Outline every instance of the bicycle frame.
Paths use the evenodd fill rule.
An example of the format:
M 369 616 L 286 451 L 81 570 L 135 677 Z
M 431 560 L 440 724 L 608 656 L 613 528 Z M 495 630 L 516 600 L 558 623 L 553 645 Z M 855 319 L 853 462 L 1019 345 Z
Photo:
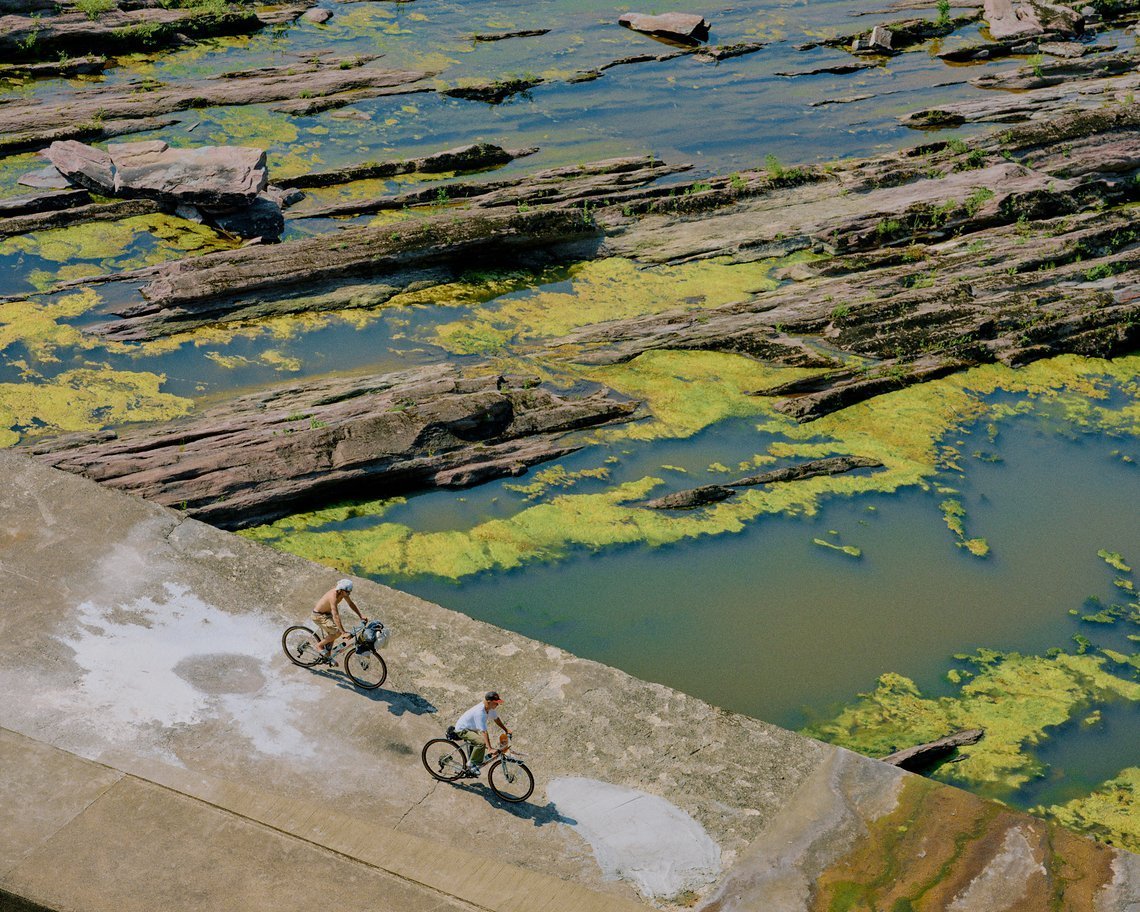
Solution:
M 512 751 L 509 736 L 504 733 L 500 738 L 500 748 L 492 748 L 485 753 L 483 761 L 478 766 L 480 772 L 496 760 L 502 759 L 504 763 L 513 762 L 523 762 L 524 756 Z M 473 746 L 466 742 L 454 739 L 448 739 L 460 747 L 468 758 L 469 763 Z

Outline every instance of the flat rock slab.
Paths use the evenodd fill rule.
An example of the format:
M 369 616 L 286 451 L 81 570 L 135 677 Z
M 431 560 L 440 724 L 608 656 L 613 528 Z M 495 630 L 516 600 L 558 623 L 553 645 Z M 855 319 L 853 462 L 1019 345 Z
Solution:
M 521 156 L 532 154 L 538 148 L 531 148 L 509 151 L 491 143 L 476 143 L 449 149 L 419 158 L 394 160 L 356 165 L 330 171 L 316 172 L 276 181 L 275 186 L 287 188 L 305 188 L 326 186 L 360 180 L 380 178 L 409 173 L 437 173 L 451 171 L 473 171 L 486 170 L 503 165 Z
M 708 39 L 710 25 L 704 17 L 694 14 L 671 12 L 659 15 L 636 13 L 627 13 L 620 16 L 618 22 L 627 28 L 657 37 L 687 42 L 704 41 Z
M 53 465 L 167 505 L 179 505 L 191 515 L 233 529 L 272 520 L 303 505 L 341 500 L 366 488 L 374 498 L 423 487 L 461 487 L 496 476 L 519 474 L 529 465 L 574 451 L 556 440 L 559 433 L 628 417 L 637 404 L 602 394 L 571 398 L 537 388 L 537 380 L 490 375 L 468 378 L 442 365 L 402 374 L 328 379 L 269 390 L 237 399 L 184 421 L 129 430 L 85 442 L 67 438 L 37 446 L 36 452 Z
M 106 151 L 74 141 L 54 142 L 42 155 L 69 181 L 105 196 L 142 197 L 208 207 L 229 208 L 247 204 L 266 186 L 268 177 L 264 150 L 242 147 L 201 147 L 193 149 L 173 149 L 161 141 L 109 145 Z
M 287 65 L 231 72 L 203 79 L 156 86 L 143 93 L 132 87 L 98 87 L 85 90 L 62 102 L 23 101 L 0 105 L 0 151 L 42 147 L 53 140 L 103 136 L 108 123 L 139 121 L 182 110 L 218 106 L 264 104 L 310 99 L 315 100 L 344 96 L 356 99 L 425 90 L 415 84 L 429 75 L 426 71 L 385 69 L 367 65 L 372 58 L 356 56 L 343 58 L 327 57 Z M 143 129 L 154 129 L 153 123 Z
M 532 211 L 455 213 L 390 225 L 354 227 L 336 233 L 294 240 L 270 247 L 247 248 L 172 262 L 128 277 L 148 279 L 140 291 L 145 301 L 122 308 L 119 320 L 90 327 L 91 332 L 119 339 L 153 338 L 212 322 L 255 316 L 380 303 L 411 284 L 449 280 L 478 260 L 488 263 L 509 260 L 515 265 L 531 256 L 548 261 L 560 251 L 578 243 L 590 244 L 598 229 L 577 211 L 545 209 Z M 373 282 L 373 293 L 338 296 L 339 290 L 352 278 Z M 315 305 L 312 296 L 327 292 L 324 305 Z

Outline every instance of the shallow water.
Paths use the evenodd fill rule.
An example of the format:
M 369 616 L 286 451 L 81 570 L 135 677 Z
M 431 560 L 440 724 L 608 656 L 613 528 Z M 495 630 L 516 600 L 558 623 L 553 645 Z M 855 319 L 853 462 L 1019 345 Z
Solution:
M 986 647 L 1035 653 L 1067 644 L 1079 626 L 1068 613 L 1091 595 L 1111 596 L 1111 575 L 1095 552 L 1104 548 L 1140 555 L 1140 531 L 1132 514 L 1115 507 L 1140 491 L 1136 467 L 1109 456 L 1118 443 L 1093 437 L 1067 441 L 1021 418 L 985 447 L 1003 462 L 965 461 L 965 477 L 952 479 L 966 507 L 971 532 L 989 539 L 991 555 L 980 560 L 958 547 L 938 514 L 942 493 L 912 490 L 892 497 L 832 498 L 815 517 L 763 517 L 740 533 L 658 548 L 632 546 L 616 553 L 580 554 L 567 560 L 451 583 L 403 577 L 392 582 L 434 601 L 702 697 L 715 704 L 795 728 L 872 686 L 880 673 L 896 670 L 936 693 L 953 654 Z M 428 494 L 384 516 L 386 520 L 428 527 L 463 527 L 454 495 Z M 856 545 L 863 551 L 859 560 L 814 544 L 816 538 Z M 466 518 L 483 513 L 484 492 L 468 498 Z M 702 460 L 726 457 L 719 445 Z

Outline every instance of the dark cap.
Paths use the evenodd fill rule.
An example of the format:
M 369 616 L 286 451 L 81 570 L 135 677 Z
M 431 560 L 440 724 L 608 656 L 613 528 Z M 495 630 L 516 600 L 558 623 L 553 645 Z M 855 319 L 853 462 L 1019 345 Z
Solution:
M 497 691 L 491 691 L 485 692 L 485 700 L 490 701 L 501 701 L 502 699 Z

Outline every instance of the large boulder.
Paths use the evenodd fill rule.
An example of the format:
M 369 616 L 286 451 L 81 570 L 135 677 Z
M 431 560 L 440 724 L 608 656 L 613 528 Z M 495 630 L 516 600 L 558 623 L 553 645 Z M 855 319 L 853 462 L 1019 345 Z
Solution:
M 710 24 L 701 15 L 673 12 L 657 15 L 630 13 L 623 14 L 618 21 L 625 27 L 657 37 L 688 43 L 708 40 Z
M 106 151 L 75 141 L 56 141 L 42 153 L 58 171 L 74 183 L 106 196 L 147 198 L 174 205 L 191 205 L 206 210 L 224 211 L 250 205 L 268 184 L 264 150 L 247 147 L 202 147 L 187 149 L 174 149 L 161 141 L 109 144 Z
M 109 154 L 97 148 L 75 141 L 54 141 L 49 148 L 41 153 L 70 184 L 80 186 L 104 196 L 115 196 L 114 166 Z
M 109 144 L 107 149 L 115 168 L 115 195 L 148 197 L 161 200 L 170 199 L 207 209 L 230 209 L 250 204 L 267 185 L 268 175 L 264 150 L 247 147 L 211 146 L 183 149 L 172 148 L 162 141 Z
M 1063 35 L 1080 35 L 1084 28 L 1084 16 L 1070 7 L 1041 0 L 1032 0 L 1016 3 L 1012 0 L 984 0 L 984 17 L 992 37 L 997 41 L 1035 36 L 1048 32 Z
M 204 147 L 176 150 L 160 140 L 108 145 L 106 151 L 75 141 L 57 141 L 41 153 L 67 182 L 104 196 L 155 200 L 170 212 L 189 214 L 240 236 L 276 240 L 285 228 L 280 199 L 263 194 L 269 181 L 264 150 L 246 147 Z

